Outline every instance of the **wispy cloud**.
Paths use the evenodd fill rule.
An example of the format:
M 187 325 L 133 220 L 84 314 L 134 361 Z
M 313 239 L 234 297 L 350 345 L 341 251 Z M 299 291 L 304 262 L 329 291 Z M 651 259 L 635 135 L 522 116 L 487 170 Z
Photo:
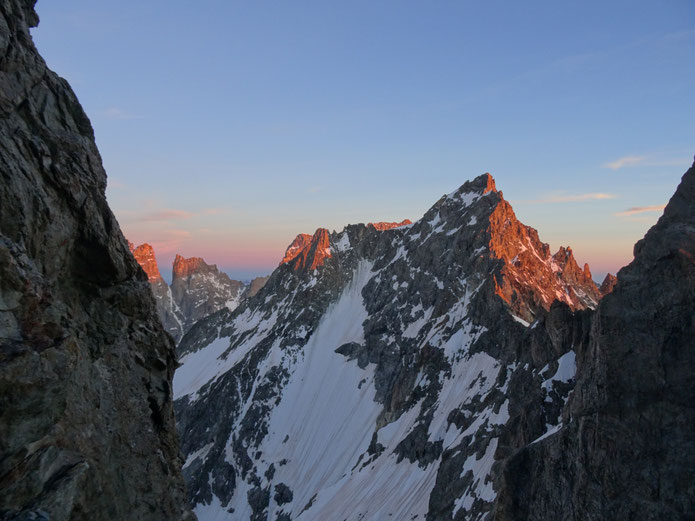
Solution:
M 650 212 L 658 212 L 662 211 L 665 207 L 665 205 L 650 205 L 652 206 L 631 207 L 621 212 L 618 212 L 614 215 L 619 216 L 630 216 Z
M 117 107 L 111 107 L 106 110 L 103 113 L 107 118 L 117 120 L 130 120 L 139 118 L 137 116 Z
M 606 168 L 614 170 L 618 170 L 625 167 L 634 166 L 641 164 L 645 161 L 646 157 L 644 156 L 626 156 L 618 159 L 614 161 L 605 163 L 602 166 Z
M 553 194 L 534 200 L 524 201 L 522 202 L 536 204 L 557 203 L 574 202 L 581 202 L 601 200 L 616 199 L 615 195 L 607 193 L 595 193 L 569 194 L 559 193 L 557 194 Z
M 161 222 L 184 219 L 188 219 L 194 216 L 196 214 L 184 210 L 172 209 L 164 209 L 160 210 L 154 211 L 139 215 L 134 219 L 143 222 Z
M 689 164 L 689 159 L 684 157 L 668 158 L 657 158 L 646 156 L 625 156 L 613 161 L 607 162 L 602 165 L 603 168 L 607 168 L 616 171 L 626 167 L 643 166 L 681 166 Z
M 307 189 L 308 193 L 314 194 L 319 192 L 323 189 L 322 188 L 317 186 L 312 186 L 314 187 L 310 187 Z

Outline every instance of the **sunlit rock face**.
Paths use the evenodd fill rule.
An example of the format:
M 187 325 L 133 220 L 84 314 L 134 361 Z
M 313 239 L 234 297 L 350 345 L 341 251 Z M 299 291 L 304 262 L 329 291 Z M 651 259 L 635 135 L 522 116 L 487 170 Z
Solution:
M 105 198 L 106 177 L 90 123 L 66 81 L 49 70 L 32 43 L 29 28 L 39 23 L 31 1 L 1 0 L 0 9 L 0 515 L 3 520 L 49 520 L 141 519 L 167 521 L 193 518 L 186 501 L 178 442 L 173 422 L 171 381 L 176 365 L 172 342 L 159 323 L 147 278 L 134 259 Z
M 185 332 L 185 318 L 178 304 L 174 299 L 170 288 L 159 272 L 154 250 L 150 245 L 146 243 L 141 245 L 136 248 L 129 242 L 134 257 L 146 273 L 151 289 L 156 301 L 158 314 L 161 322 L 167 332 L 178 342 Z
M 287 248 L 284 256 L 280 264 L 285 264 L 291 261 L 305 249 L 311 245 L 312 239 L 312 234 L 298 234 L 291 244 Z
M 575 382 L 576 346 L 587 341 L 591 311 L 600 296 L 588 269 L 579 269 L 569 248 L 553 255 L 534 230 L 521 224 L 487 173 L 442 197 L 418 222 L 396 226 L 352 225 L 337 233 L 320 228 L 313 236 L 299 236 L 288 249 L 288 260 L 278 267 L 258 294 L 233 311 L 222 310 L 197 323 L 179 344 L 181 366 L 174 381 L 178 427 L 183 440 L 184 470 L 193 507 L 200 519 L 309 520 L 341 519 L 484 519 L 492 513 L 498 493 L 499 463 L 523 447 L 551 436 L 562 427 L 562 411 Z
M 380 231 L 406 226 L 412 224 L 412 223 L 408 218 L 400 222 L 381 222 L 367 223 L 372 226 L 376 229 Z

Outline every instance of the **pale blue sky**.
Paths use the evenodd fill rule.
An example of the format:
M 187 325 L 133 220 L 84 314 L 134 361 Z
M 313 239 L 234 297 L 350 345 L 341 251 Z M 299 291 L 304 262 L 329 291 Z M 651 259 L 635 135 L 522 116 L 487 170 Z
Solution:
M 619 215 L 630 209 L 665 205 L 695 153 L 695 1 L 542 2 L 402 1 L 365 2 L 79 1 L 38 1 L 41 25 L 31 33 L 48 64 L 71 83 L 91 119 L 110 180 L 108 198 L 127 236 L 135 242 L 153 242 L 164 273 L 174 254 L 200 255 L 240 278 L 270 272 L 295 234 L 321 228 L 340 229 L 347 223 L 420 217 L 438 198 L 474 176 L 490 171 L 524 223 L 535 227 L 552 247 L 570 244 L 580 262 L 589 262 L 597 278 L 630 261 L 633 244 L 661 214 L 658 210 Z

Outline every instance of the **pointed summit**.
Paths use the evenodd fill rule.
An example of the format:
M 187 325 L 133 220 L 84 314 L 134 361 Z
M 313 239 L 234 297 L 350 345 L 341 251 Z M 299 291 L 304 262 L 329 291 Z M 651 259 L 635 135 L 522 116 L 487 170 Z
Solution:
M 284 256 L 280 263 L 280 265 L 287 263 L 291 261 L 305 248 L 311 244 L 312 234 L 306 234 L 302 233 L 297 235 L 291 244 L 287 248 Z
M 466 251 L 472 251 L 493 261 L 502 261 L 485 268 L 486 273 L 494 273 L 494 293 L 507 303 L 512 313 L 526 321 L 532 321 L 541 310 L 549 310 L 554 301 L 560 300 L 574 310 L 595 307 L 600 299 L 600 294 L 590 275 L 590 269 L 586 266 L 582 271 L 574 258 L 571 248 L 562 248 L 553 256 L 547 243 L 541 241 L 536 230 L 521 223 L 517 218 L 511 205 L 505 200 L 501 191 L 497 190 L 493 177 L 489 174 L 484 174 L 464 184 L 454 192 L 440 199 L 409 232 L 418 237 L 439 237 L 442 241 L 465 244 Z M 422 221 L 427 225 L 426 230 L 420 230 Z
M 173 265 L 173 278 L 184 278 L 198 271 L 203 267 L 207 268 L 212 266 L 206 264 L 202 258 L 197 257 L 185 258 L 177 253 Z
M 313 270 L 325 263 L 325 259 L 331 257 L 329 233 L 327 229 L 323 228 L 318 228 L 308 243 L 296 253 L 290 262 L 294 271 L 307 270 Z
M 616 276 L 610 273 L 607 273 L 599 289 L 602 296 L 606 296 L 608 294 L 612 292 L 618 280 Z
M 147 243 L 145 243 L 135 248 L 132 248 L 131 250 L 135 258 L 147 275 L 148 279 L 151 284 L 156 282 L 163 281 L 162 277 L 159 271 L 154 251 L 151 245 Z
M 495 181 L 491 174 L 486 173 L 466 182 L 453 192 L 447 195 L 448 199 L 460 200 L 468 204 L 474 201 L 478 197 L 486 195 L 490 193 L 497 193 L 501 194 L 496 187 Z
M 472 181 L 475 182 L 479 181 L 485 183 L 483 190 L 483 195 L 491 191 L 497 192 L 495 181 L 491 174 L 486 173 Z

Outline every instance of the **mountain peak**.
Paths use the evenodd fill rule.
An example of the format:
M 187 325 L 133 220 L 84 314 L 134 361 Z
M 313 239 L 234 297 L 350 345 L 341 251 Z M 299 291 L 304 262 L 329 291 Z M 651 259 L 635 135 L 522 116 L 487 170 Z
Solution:
M 290 246 L 286 253 L 285 258 L 291 257 L 287 260 L 284 259 L 280 264 L 291 263 L 294 271 L 307 270 L 313 270 L 324 264 L 325 259 L 331 257 L 329 231 L 324 228 L 318 228 L 312 237 L 307 234 L 300 234 Z M 298 248 L 290 252 L 293 247 Z
M 299 233 L 295 238 L 286 250 L 285 254 L 283 258 L 280 263 L 280 265 L 287 263 L 291 261 L 305 248 L 311 243 L 312 236 L 311 234 Z
M 157 282 L 163 280 L 159 271 L 153 247 L 149 243 L 144 243 L 136 247 L 132 247 L 132 243 L 128 242 L 131 247 L 131 251 L 134 257 L 140 265 L 147 275 L 150 283 Z
M 457 190 L 448 194 L 443 198 L 444 204 L 451 205 L 452 201 L 464 207 L 470 206 L 484 196 L 491 194 L 497 195 L 503 201 L 502 192 L 497 190 L 494 179 L 488 172 L 462 184 Z
M 185 258 L 177 253 L 173 265 L 173 278 L 184 278 L 200 270 L 201 267 L 210 267 L 202 258 L 198 257 Z
M 483 192 L 481 193 L 485 194 L 489 192 L 497 192 L 495 181 L 492 175 L 488 173 L 486 173 L 473 180 L 473 183 L 479 182 L 482 185 L 484 182 Z
M 614 288 L 617 283 L 617 277 L 611 273 L 607 273 L 599 289 L 602 296 L 605 296 L 613 291 Z

